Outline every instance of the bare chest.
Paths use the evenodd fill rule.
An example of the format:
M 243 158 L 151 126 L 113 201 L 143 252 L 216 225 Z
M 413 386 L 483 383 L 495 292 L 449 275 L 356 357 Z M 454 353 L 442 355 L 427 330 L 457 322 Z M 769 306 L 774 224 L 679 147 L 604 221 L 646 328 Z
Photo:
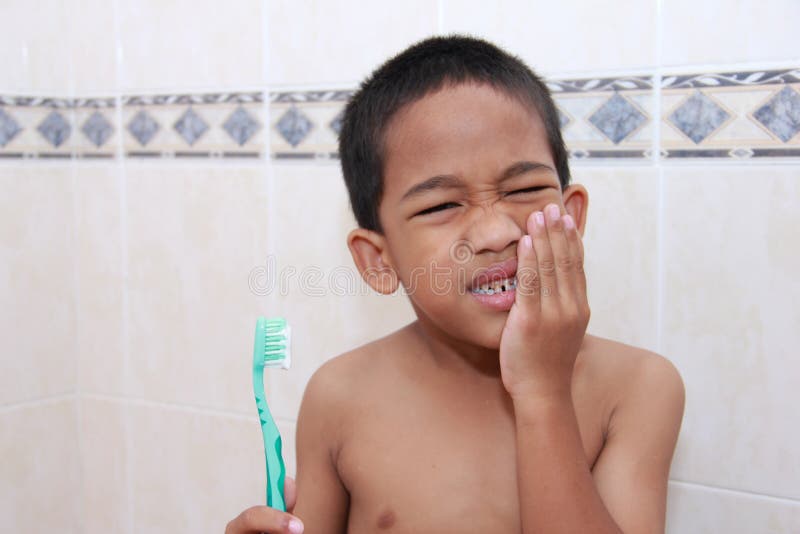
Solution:
M 336 464 L 350 495 L 348 533 L 385 531 L 394 533 L 419 532 L 455 533 L 520 532 L 516 468 L 516 448 L 513 406 L 498 396 L 479 397 L 452 395 L 433 399 L 403 391 L 388 389 L 380 398 L 372 399 L 358 418 L 340 452 Z M 576 412 L 585 454 L 591 467 L 603 446 L 603 411 L 601 403 L 593 402 L 576 391 Z

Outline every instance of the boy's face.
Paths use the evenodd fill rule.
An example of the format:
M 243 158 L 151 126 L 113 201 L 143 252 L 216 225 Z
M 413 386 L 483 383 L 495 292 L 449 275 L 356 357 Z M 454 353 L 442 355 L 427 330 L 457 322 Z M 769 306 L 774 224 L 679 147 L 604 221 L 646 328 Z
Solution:
M 514 99 L 485 85 L 463 84 L 446 87 L 403 108 L 390 122 L 385 138 L 384 191 L 378 214 L 384 230 L 386 253 L 404 286 L 421 321 L 462 342 L 492 349 L 498 349 L 502 330 L 514 297 L 506 279 L 514 277 L 517 241 L 526 233 L 526 219 L 534 210 L 542 210 L 548 203 L 556 203 L 563 209 L 561 189 L 543 123 L 539 116 Z M 476 279 L 480 273 L 499 266 L 490 278 Z

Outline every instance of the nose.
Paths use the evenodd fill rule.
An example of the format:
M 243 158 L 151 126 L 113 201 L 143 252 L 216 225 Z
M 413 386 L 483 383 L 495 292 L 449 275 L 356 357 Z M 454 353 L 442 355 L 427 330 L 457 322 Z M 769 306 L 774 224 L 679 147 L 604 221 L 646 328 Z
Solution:
M 498 209 L 495 204 L 490 206 L 474 207 L 474 214 L 470 221 L 469 228 L 466 237 L 472 244 L 476 253 L 485 252 L 502 252 L 515 243 L 523 236 L 523 232 L 510 214 Z

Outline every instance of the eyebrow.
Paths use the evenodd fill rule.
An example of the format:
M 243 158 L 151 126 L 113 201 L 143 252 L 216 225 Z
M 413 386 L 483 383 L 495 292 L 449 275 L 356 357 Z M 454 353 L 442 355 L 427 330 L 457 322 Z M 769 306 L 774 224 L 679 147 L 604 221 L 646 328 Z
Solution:
M 453 189 L 463 187 L 464 183 L 461 179 L 454 175 L 438 175 L 434 176 L 414 185 L 402 196 L 401 201 L 411 198 L 432 190 L 441 189 Z M 539 169 L 545 169 L 555 173 L 553 168 L 543 163 L 526 161 L 518 161 L 506 168 L 501 174 L 498 183 L 501 183 L 516 176 Z

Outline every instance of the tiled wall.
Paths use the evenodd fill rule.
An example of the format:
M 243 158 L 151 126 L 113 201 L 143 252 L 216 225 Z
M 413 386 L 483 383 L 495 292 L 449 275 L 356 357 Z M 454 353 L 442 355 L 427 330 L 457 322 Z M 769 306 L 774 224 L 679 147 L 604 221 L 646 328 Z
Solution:
M 685 0 L 624 0 L 612 3 L 418 0 L 391 5 L 355 0 L 334 3 L 242 0 L 224 5 L 209 1 L 41 0 L 0 5 L 0 318 L 0 457 L 8 459 L 0 468 L 0 530 L 23 532 L 222 532 L 226 520 L 263 498 L 263 451 L 249 388 L 248 365 L 253 317 L 277 312 L 287 316 L 297 332 L 292 370 L 269 377 L 270 402 L 284 435 L 290 472 L 294 472 L 293 439 L 297 409 L 307 378 L 324 360 L 393 329 L 413 317 L 403 298 L 337 294 L 330 282 L 353 274 L 343 237 L 354 224 L 337 164 L 335 142 L 341 108 L 358 81 L 387 56 L 429 34 L 465 31 L 488 37 L 518 54 L 547 77 L 561 112 L 575 179 L 591 192 L 586 244 L 592 317 L 590 332 L 659 351 L 678 365 L 687 387 L 686 413 L 671 475 L 668 532 L 797 532 L 800 528 L 800 441 L 796 391 L 800 254 L 798 250 L 800 158 L 800 71 L 793 28 L 800 19 L 800 4 L 792 0 L 704 4 Z M 322 297 L 296 290 L 312 267 L 324 274 Z M 287 291 L 266 291 L 264 273 L 283 272 Z

